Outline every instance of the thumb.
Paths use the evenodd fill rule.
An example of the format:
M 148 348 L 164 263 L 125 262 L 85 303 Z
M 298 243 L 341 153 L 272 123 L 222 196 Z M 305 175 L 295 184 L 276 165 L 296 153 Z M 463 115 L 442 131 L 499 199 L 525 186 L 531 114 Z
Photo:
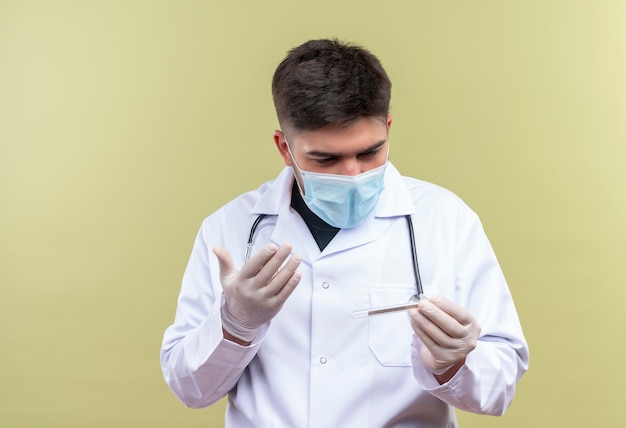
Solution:
M 220 273 L 220 277 L 224 278 L 224 277 L 228 276 L 235 271 L 231 256 L 227 249 L 222 246 L 216 245 L 212 250 L 218 260 Z

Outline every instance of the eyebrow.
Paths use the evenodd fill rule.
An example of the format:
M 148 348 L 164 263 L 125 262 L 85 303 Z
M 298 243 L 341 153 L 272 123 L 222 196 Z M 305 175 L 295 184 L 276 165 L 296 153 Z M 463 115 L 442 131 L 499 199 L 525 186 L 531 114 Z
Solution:
M 341 153 L 326 152 L 313 150 L 313 151 L 306 152 L 306 155 L 316 157 L 338 157 L 345 156 L 345 154 Z M 357 156 L 361 154 L 368 153 L 376 150 L 385 144 L 388 140 L 384 139 L 361 151 L 356 154 Z

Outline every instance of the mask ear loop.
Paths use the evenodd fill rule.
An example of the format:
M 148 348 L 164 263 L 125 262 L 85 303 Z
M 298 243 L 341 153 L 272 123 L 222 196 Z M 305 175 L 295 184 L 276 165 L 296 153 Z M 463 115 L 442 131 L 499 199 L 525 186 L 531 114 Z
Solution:
M 297 163 L 293 154 L 290 148 L 290 145 L 286 139 L 284 138 L 287 148 L 290 157 L 292 162 L 292 168 L 294 171 L 295 180 L 299 190 L 302 196 L 306 195 L 305 194 L 304 185 L 304 180 L 301 173 L 301 169 Z M 302 181 L 302 185 L 300 184 Z

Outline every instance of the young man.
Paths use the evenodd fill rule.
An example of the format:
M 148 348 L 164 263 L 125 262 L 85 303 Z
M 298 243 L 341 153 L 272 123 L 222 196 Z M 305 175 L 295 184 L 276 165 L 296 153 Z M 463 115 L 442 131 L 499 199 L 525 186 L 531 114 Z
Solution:
M 205 407 L 228 395 L 226 427 L 456 427 L 454 408 L 482 414 L 502 414 L 512 401 L 516 384 L 528 366 L 528 350 L 507 284 L 477 216 L 455 195 L 432 184 L 402 176 L 388 160 L 391 83 L 377 58 L 362 48 L 332 40 L 312 40 L 292 50 L 274 72 L 272 90 L 281 130 L 274 131 L 274 142 L 286 166 L 276 179 L 233 200 L 205 220 L 197 237 L 183 280 L 175 322 L 165 333 L 160 361 L 167 384 L 188 407 Z M 350 316 L 354 311 L 406 303 L 423 280 L 424 298 L 412 309 L 359 318 Z

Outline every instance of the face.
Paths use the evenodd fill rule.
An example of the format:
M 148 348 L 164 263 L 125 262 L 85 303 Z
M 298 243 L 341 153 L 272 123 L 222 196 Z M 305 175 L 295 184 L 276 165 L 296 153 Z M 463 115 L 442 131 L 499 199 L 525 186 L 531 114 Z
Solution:
M 389 144 L 388 137 L 392 119 L 390 114 L 385 122 L 379 118 L 369 117 L 361 118 L 348 128 L 328 127 L 313 131 L 303 131 L 285 136 L 282 131 L 274 131 L 274 140 L 286 166 L 294 166 L 285 141 L 289 141 L 291 152 L 298 166 L 304 171 L 352 176 L 360 174 L 381 166 L 386 162 Z

